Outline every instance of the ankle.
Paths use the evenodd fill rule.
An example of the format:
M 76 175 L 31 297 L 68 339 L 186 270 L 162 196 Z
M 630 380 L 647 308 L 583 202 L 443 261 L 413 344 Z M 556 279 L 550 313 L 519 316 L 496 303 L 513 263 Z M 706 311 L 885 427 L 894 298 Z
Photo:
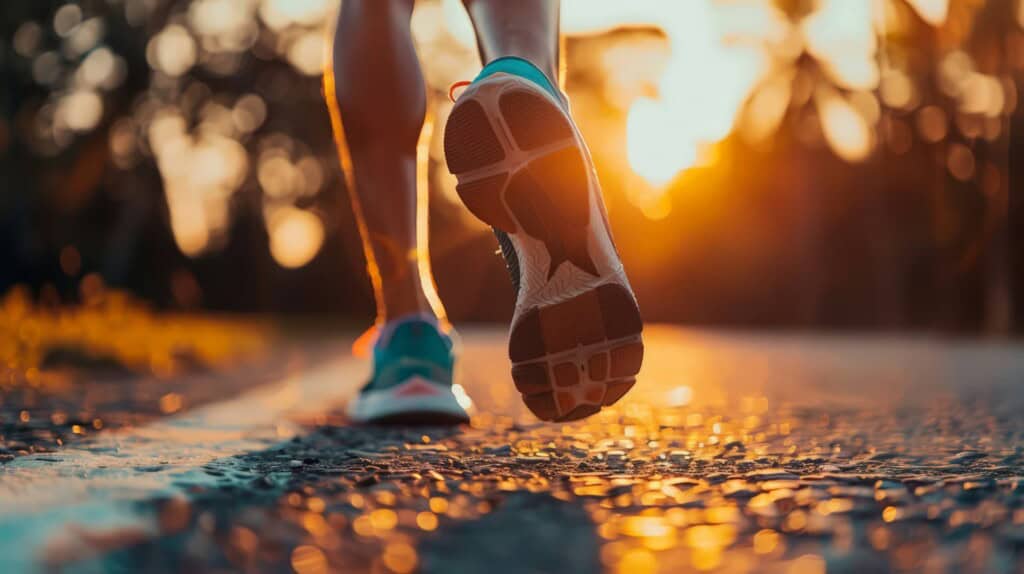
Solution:
M 550 57 L 545 57 L 541 58 L 522 58 L 542 72 L 556 89 L 560 89 L 558 67 L 556 61 Z
M 418 288 L 402 290 L 404 292 L 385 292 L 378 318 L 380 322 L 385 323 L 405 317 L 417 315 L 438 320 L 438 313 L 433 309 L 422 290 Z
M 563 88 L 560 84 L 560 76 L 557 64 L 551 60 L 543 65 L 534 63 L 545 75 L 556 89 L 560 90 Z

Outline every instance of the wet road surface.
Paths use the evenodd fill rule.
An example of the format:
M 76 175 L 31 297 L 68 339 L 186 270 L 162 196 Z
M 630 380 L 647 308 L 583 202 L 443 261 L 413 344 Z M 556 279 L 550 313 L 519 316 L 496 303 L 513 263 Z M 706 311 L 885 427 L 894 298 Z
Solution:
M 1024 571 L 1024 346 L 927 339 L 719 333 L 654 326 L 647 336 L 648 358 L 635 391 L 616 408 L 576 424 L 538 424 L 521 404 L 508 376 L 502 329 L 464 328 L 464 385 L 477 404 L 473 424 L 465 429 L 347 427 L 339 409 L 364 378 L 367 366 L 347 356 L 348 340 L 327 341 L 283 373 L 249 367 L 218 375 L 229 382 L 179 386 L 183 409 L 148 417 L 59 446 L 42 447 L 23 437 L 0 468 L 0 566 L 6 571 L 295 572 L 626 572 L 1011 572 Z M 125 413 L 101 412 L 97 417 L 117 419 Z M 231 392 L 210 394 L 220 384 Z

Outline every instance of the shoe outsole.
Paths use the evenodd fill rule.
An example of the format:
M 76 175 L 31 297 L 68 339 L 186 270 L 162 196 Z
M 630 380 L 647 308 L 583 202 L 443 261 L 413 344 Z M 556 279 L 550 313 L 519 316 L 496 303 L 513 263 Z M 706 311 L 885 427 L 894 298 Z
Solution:
M 346 411 L 350 421 L 355 425 L 384 426 L 392 425 L 409 426 L 445 426 L 469 423 L 470 417 L 465 406 L 460 404 L 449 383 L 437 383 L 415 377 L 391 388 L 363 390 L 349 403 Z M 414 389 L 420 392 L 411 395 L 407 393 Z
M 484 222 L 512 236 L 523 234 L 542 242 L 549 255 L 548 280 L 566 261 L 597 278 L 598 270 L 588 250 L 591 228 L 589 167 L 564 113 L 552 102 L 529 88 L 513 87 L 502 92 L 498 100 L 499 118 L 489 118 L 484 106 L 470 97 L 463 97 L 453 109 L 445 133 L 445 148 L 449 169 L 459 180 L 457 191 L 468 209 Z M 616 402 L 633 386 L 643 358 L 642 321 L 632 292 L 618 283 L 606 283 L 554 304 L 537 306 L 522 311 L 511 331 L 509 348 L 513 379 L 528 408 L 541 420 L 561 422 L 582 419 Z M 517 153 L 546 149 L 552 149 L 492 174 L 491 169 Z M 470 171 L 484 176 L 467 178 Z
M 360 426 L 372 427 L 381 426 L 408 426 L 412 427 L 427 426 L 457 426 L 469 423 L 469 417 L 428 411 L 421 412 L 411 411 L 384 416 L 356 423 Z

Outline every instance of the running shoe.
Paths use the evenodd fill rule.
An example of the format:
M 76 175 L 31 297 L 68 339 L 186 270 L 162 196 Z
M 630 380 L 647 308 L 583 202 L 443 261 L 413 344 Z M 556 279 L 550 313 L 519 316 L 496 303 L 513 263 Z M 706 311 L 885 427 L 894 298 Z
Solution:
M 395 320 L 381 327 L 372 350 L 373 372 L 370 380 L 348 407 L 348 415 L 354 422 L 362 424 L 455 424 L 468 422 L 469 416 L 462 404 L 469 404 L 460 387 L 453 385 L 455 344 L 451 336 L 442 329 L 434 318 L 416 315 Z
M 444 143 L 448 168 L 457 178 L 459 196 L 471 212 L 494 228 L 518 295 L 508 343 L 513 379 L 527 406 L 538 418 L 548 421 L 569 421 L 587 417 L 616 402 L 633 386 L 643 358 L 642 323 L 637 304 L 611 236 L 599 184 L 589 151 L 570 114 L 567 99 L 536 66 L 520 58 L 503 58 L 490 63 L 458 97 L 447 123 Z

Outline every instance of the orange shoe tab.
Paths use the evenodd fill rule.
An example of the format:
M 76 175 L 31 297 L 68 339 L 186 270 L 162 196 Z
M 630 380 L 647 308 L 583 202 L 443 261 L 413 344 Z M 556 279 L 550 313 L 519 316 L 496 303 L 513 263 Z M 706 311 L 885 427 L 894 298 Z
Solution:
M 366 358 L 370 357 L 374 345 L 379 335 L 379 327 L 375 324 L 368 329 L 356 339 L 352 346 L 352 353 L 355 357 L 362 358 Z
M 454 103 L 456 100 L 454 93 L 457 89 L 467 87 L 473 83 L 470 81 L 458 81 L 451 85 L 449 92 L 449 99 Z

